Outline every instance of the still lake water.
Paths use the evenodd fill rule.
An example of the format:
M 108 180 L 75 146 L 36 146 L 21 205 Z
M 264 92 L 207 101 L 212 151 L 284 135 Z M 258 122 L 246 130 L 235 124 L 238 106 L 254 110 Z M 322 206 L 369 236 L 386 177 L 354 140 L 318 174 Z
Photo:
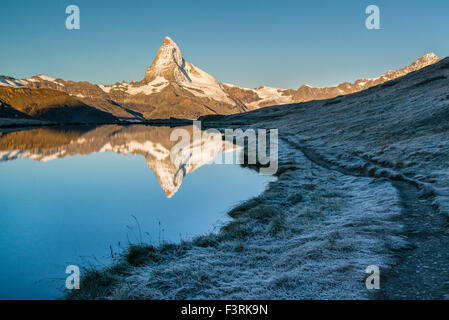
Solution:
M 39 129 L 0 134 L 0 299 L 47 299 L 58 298 L 64 291 L 67 265 L 106 265 L 111 262 L 110 251 L 118 252 L 129 243 L 138 243 L 141 237 L 144 242 L 157 245 L 162 242 L 177 242 L 214 231 L 227 220 L 226 211 L 239 202 L 261 193 L 273 178 L 236 165 L 205 164 L 204 160 L 195 162 L 192 158 L 179 160 L 183 167 L 182 173 L 166 154 L 174 144 L 169 138 L 172 128 L 136 126 L 104 126 L 95 128 Z M 212 159 L 221 155 L 212 153 L 206 159 Z

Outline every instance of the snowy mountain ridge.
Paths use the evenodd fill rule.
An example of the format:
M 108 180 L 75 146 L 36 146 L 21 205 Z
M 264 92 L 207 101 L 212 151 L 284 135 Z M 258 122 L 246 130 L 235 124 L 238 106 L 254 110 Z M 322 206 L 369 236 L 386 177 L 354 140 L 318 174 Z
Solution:
M 213 114 L 228 114 L 239 113 L 272 105 L 287 104 L 326 99 L 361 91 L 397 78 L 435 63 L 441 60 L 437 55 L 431 52 L 422 57 L 406 67 L 393 71 L 389 71 L 375 78 L 359 79 L 353 83 L 345 82 L 335 86 L 318 88 L 307 85 L 303 85 L 297 89 L 286 89 L 263 86 L 252 89 L 242 87 L 217 81 L 214 77 L 185 60 L 179 46 L 169 37 L 165 37 L 151 65 L 146 70 L 142 81 L 118 82 L 112 85 L 97 85 L 85 81 L 77 82 L 53 78 L 43 74 L 24 79 L 16 79 L 6 76 L 0 76 L 0 86 L 15 87 L 46 88 L 62 91 L 78 99 L 87 104 L 120 118 L 159 119 L 174 117 L 189 119 L 196 119 L 202 115 Z

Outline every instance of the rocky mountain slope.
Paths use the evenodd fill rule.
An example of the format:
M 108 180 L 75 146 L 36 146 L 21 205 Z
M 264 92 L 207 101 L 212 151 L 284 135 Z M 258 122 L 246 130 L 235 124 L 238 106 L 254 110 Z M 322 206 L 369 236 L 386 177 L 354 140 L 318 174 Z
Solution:
M 13 87 L 44 88 L 65 92 L 87 105 L 121 118 L 130 119 L 164 119 L 171 118 L 196 119 L 201 116 L 211 114 L 232 114 L 244 112 L 272 105 L 287 104 L 315 100 L 325 99 L 365 90 L 371 87 L 397 78 L 441 60 L 435 54 L 430 53 L 417 60 L 407 67 L 394 71 L 389 71 L 374 79 L 360 79 L 353 83 L 346 82 L 333 87 L 317 88 L 304 85 L 297 89 L 282 89 L 263 86 L 253 89 L 244 88 L 230 84 L 222 84 L 207 73 L 185 60 L 177 44 L 167 36 L 163 41 L 152 64 L 146 71 L 143 80 L 136 82 L 118 82 L 112 85 L 97 85 L 85 81 L 77 82 L 54 78 L 44 75 L 39 75 L 26 79 L 16 79 L 6 76 L 0 76 L 0 86 Z
M 393 71 L 389 71 L 376 78 L 366 79 L 359 79 L 353 83 L 345 82 L 335 86 L 319 88 L 307 85 L 303 85 L 296 90 L 290 89 L 282 89 L 263 86 L 253 89 L 244 88 L 230 84 L 223 84 L 224 89 L 232 96 L 246 105 L 251 110 L 273 105 L 296 103 L 314 100 L 320 100 L 327 99 L 356 92 L 365 90 L 369 88 L 403 76 L 409 73 L 420 69 L 440 61 L 441 59 L 433 53 L 429 53 L 415 61 L 409 66 Z
M 5 87 L 0 87 L 0 118 L 11 118 L 30 119 L 69 123 L 94 123 L 115 121 L 117 119 L 109 113 L 98 110 L 63 92 L 49 89 L 32 89 L 24 87 L 15 88 Z

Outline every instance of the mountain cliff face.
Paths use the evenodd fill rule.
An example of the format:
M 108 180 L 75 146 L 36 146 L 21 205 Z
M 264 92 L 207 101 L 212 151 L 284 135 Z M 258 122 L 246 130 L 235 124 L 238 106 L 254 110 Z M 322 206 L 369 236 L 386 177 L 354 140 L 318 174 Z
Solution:
M 167 36 L 163 41 L 152 64 L 146 71 L 143 80 L 136 82 L 118 82 L 112 85 L 97 85 L 85 81 L 79 82 L 56 79 L 43 75 L 34 76 L 27 79 L 16 79 L 5 76 L 0 76 L 0 86 L 15 87 L 44 88 L 64 92 L 87 105 L 121 118 L 134 119 L 162 119 L 173 118 L 196 119 L 203 115 L 216 114 L 234 114 L 272 105 L 285 104 L 325 99 L 361 91 L 405 75 L 437 62 L 441 60 L 435 54 L 430 53 L 417 60 L 407 67 L 394 71 L 389 71 L 376 78 L 370 79 L 360 79 L 351 84 L 347 82 L 331 87 L 317 88 L 305 85 L 297 89 L 282 89 L 263 86 L 253 89 L 245 88 L 229 84 L 223 84 L 219 82 L 210 75 L 184 59 L 183 55 L 177 44 Z

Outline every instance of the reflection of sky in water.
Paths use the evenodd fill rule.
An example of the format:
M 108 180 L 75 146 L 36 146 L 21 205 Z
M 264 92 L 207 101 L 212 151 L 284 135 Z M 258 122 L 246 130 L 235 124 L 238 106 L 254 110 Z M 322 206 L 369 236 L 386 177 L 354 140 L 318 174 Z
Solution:
M 220 222 L 226 221 L 226 211 L 233 205 L 263 191 L 266 182 L 274 179 L 235 165 L 204 165 L 185 177 L 181 187 L 172 199 L 167 199 L 153 173 L 147 166 L 142 156 L 124 155 L 109 152 L 92 154 L 88 156 L 76 155 L 44 163 L 26 159 L 0 162 L 0 298 L 47 298 L 59 295 L 56 288 L 65 285 L 65 267 L 69 264 L 81 264 L 94 257 L 101 263 L 107 263 L 110 244 L 116 249 L 118 243 L 138 242 L 139 234 L 134 215 L 140 224 L 143 240 L 157 245 L 160 238 L 165 241 L 177 241 L 213 231 Z

